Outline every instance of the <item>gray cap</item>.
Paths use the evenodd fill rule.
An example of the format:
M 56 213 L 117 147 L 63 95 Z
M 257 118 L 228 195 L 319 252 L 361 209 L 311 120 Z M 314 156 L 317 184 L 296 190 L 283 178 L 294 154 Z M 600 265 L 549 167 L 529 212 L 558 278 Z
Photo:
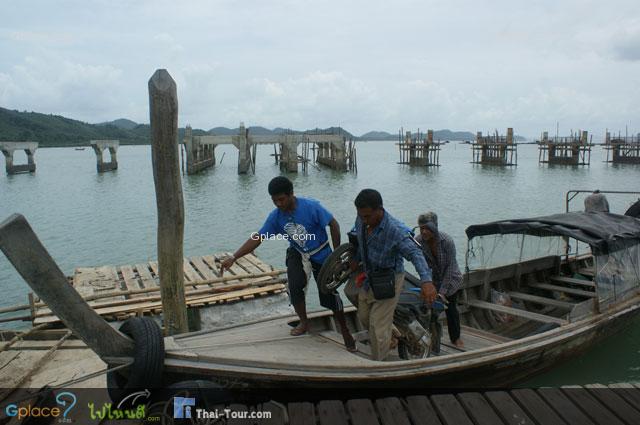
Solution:
M 424 213 L 419 215 L 418 220 L 418 226 L 425 226 L 429 228 L 433 233 L 438 233 L 438 221 L 437 214 L 431 211 Z

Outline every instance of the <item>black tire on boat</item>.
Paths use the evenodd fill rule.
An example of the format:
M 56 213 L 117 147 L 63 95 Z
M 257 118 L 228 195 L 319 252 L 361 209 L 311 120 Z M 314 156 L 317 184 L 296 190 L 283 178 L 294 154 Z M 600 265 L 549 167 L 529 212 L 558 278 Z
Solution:
M 107 384 L 109 395 L 114 403 L 126 396 L 134 389 L 152 389 L 161 387 L 163 377 L 165 353 L 163 336 L 161 329 L 153 319 L 146 317 L 134 317 L 125 321 L 118 330 L 133 339 L 135 346 L 134 361 L 132 365 L 126 369 L 128 375 L 116 371 L 107 373 Z
M 330 294 L 334 292 L 343 284 L 348 281 L 349 277 L 353 274 L 349 268 L 349 261 L 353 255 L 353 245 L 349 243 L 345 243 L 336 248 L 327 258 L 323 264 L 318 276 L 318 282 L 320 290 L 326 294 Z

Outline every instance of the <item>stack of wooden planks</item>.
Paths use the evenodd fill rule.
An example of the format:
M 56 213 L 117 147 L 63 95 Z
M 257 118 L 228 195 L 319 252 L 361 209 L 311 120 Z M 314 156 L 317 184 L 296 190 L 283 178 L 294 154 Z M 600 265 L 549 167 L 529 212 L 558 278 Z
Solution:
M 119 266 L 105 266 L 76 269 L 73 276 L 69 278 L 71 284 L 96 312 L 108 320 L 123 320 L 132 316 L 148 314 L 158 314 L 162 312 L 158 265 L 152 261 L 147 263 Z M 281 293 L 285 290 L 285 281 L 281 276 L 285 271 L 275 269 L 252 254 L 247 255 L 237 260 L 230 270 L 221 277 L 219 271 L 220 261 L 230 254 L 222 253 L 219 254 L 184 258 L 184 282 L 187 307 L 194 308 L 249 299 Z M 30 297 L 32 322 L 35 325 L 60 321 L 48 308 L 35 297 Z

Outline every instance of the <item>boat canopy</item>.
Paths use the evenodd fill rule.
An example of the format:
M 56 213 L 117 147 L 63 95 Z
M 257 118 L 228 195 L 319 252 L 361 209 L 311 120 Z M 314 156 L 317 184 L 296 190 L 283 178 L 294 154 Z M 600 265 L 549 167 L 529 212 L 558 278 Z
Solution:
M 565 213 L 526 219 L 518 219 L 497 221 L 485 224 L 469 226 L 465 231 L 469 240 L 479 236 L 513 234 L 524 234 L 542 237 L 549 236 L 565 236 L 589 244 L 594 254 L 605 254 L 626 248 L 630 245 L 640 244 L 640 219 L 624 215 L 600 212 L 570 212 Z

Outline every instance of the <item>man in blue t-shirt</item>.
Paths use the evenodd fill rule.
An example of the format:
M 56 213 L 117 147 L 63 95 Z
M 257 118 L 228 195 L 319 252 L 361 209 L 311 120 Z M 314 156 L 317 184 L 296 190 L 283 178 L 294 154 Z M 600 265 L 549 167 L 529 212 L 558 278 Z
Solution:
M 330 228 L 332 242 L 334 248 L 340 245 L 340 227 L 333 215 L 316 200 L 294 196 L 292 183 L 287 177 L 279 176 L 271 180 L 268 186 L 268 190 L 273 202 L 277 208 L 272 211 L 259 231 L 255 233 L 231 256 L 221 263 L 221 272 L 230 267 L 239 258 L 255 250 L 264 239 L 285 238 L 291 243 L 287 251 L 286 259 L 289 295 L 292 304 L 300 320 L 298 325 L 290 331 L 292 336 L 303 335 L 308 331 L 309 324 L 306 312 L 305 289 L 311 274 L 318 284 L 318 274 L 322 265 L 331 252 L 326 227 Z M 350 351 L 355 351 L 355 342 L 346 325 L 342 301 L 337 293 L 325 294 L 318 289 L 321 306 L 332 310 L 341 330 L 346 347 Z

